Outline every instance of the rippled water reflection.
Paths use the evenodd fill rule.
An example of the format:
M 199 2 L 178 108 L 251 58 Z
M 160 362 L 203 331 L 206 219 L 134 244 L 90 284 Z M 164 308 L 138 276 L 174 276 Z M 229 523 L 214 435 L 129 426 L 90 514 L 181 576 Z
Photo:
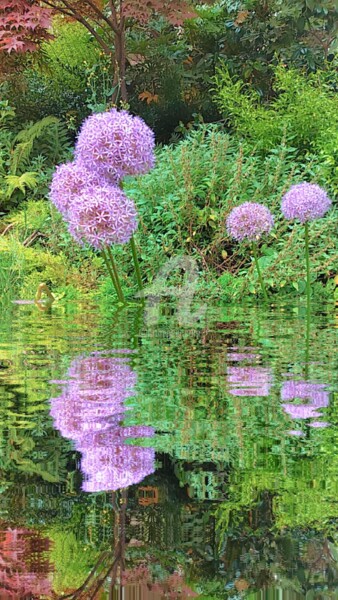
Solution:
M 314 313 L 309 327 L 301 308 L 275 307 L 271 312 L 254 307 L 214 307 L 193 327 L 178 326 L 172 306 L 164 307 L 158 326 L 147 325 L 141 307 L 101 313 L 91 307 L 55 306 L 48 312 L 38 312 L 34 305 L 16 305 L 1 323 L 0 358 L 0 471 L 0 599 L 49 598 L 179 599 L 195 597 L 213 600 L 225 598 L 338 598 L 338 499 L 336 324 L 334 308 Z

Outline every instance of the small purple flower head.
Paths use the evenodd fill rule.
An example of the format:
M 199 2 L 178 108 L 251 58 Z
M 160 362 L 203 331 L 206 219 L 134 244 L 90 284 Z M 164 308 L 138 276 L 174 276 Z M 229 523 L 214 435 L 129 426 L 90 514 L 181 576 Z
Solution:
M 137 228 L 137 212 L 133 201 L 126 196 L 117 186 L 108 186 L 89 189 L 84 190 L 80 196 L 73 202 L 69 209 L 68 214 L 69 230 L 72 236 L 80 243 L 87 243 L 97 249 L 114 244 L 122 244 L 128 242 Z
M 329 209 L 331 205 L 331 201 L 325 191 L 318 185 L 304 182 L 292 186 L 288 192 L 283 196 L 282 200 L 281 209 L 283 214 L 286 219 L 291 220 L 298 219 L 302 224 L 322 217 Z
M 136 117 L 123 110 L 113 109 L 107 112 L 92 115 L 85 120 L 80 131 L 75 148 L 75 155 L 77 160 L 81 160 L 88 169 L 96 170 L 98 174 L 105 177 L 112 176 L 118 180 L 127 175 L 135 175 L 147 173 L 154 165 L 155 160 L 154 155 L 155 141 L 153 132 L 140 117 Z
M 87 170 L 81 162 L 73 162 L 71 163 L 67 163 L 57 166 L 53 176 L 50 191 L 50 199 L 62 215 L 66 216 L 71 203 L 82 194 L 84 189 L 100 185 L 100 180 L 97 174 L 89 170 Z
M 273 216 L 267 207 L 259 203 L 245 202 L 239 206 L 234 208 L 230 213 L 227 218 L 226 224 L 228 233 L 230 235 L 238 241 L 242 241 L 245 239 L 252 241 L 256 241 L 265 233 L 269 233 L 273 226 L 274 222 Z

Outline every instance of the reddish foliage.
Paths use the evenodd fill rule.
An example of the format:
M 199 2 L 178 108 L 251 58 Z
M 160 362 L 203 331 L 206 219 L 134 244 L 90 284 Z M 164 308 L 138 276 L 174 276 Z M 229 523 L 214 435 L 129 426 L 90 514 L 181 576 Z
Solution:
M 0 600 L 22 600 L 23 598 L 40 597 L 51 597 L 51 583 L 49 576 L 52 569 L 50 564 L 46 555 L 50 547 L 50 543 L 48 539 L 41 536 L 39 532 L 24 529 L 10 528 L 4 528 L 0 527 Z
M 38 2 L 32 2 L 28 0 L 0 0 L 0 51 L 15 52 L 35 51 L 40 41 L 51 37 L 47 30 L 50 26 L 51 22 L 51 12 L 49 8 L 42 8 Z
M 183 25 L 184 20 L 196 16 L 196 13 L 188 2 L 184 0 L 122 0 L 122 9 L 125 16 L 128 17 L 133 18 L 142 24 L 147 23 L 153 14 L 159 14 L 168 19 L 168 21 L 174 25 Z

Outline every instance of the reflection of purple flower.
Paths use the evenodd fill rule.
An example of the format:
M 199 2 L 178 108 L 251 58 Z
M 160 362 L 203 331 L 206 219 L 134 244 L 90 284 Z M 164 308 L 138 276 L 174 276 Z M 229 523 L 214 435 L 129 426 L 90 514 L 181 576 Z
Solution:
M 247 347 L 240 348 L 236 347 L 232 347 L 228 349 L 231 350 L 227 355 L 227 360 L 234 362 L 255 361 L 261 357 L 258 353 L 255 354 L 251 351 L 255 348 Z M 246 351 L 249 350 L 249 352 Z
M 326 389 L 325 384 L 291 380 L 283 383 L 281 393 L 282 400 L 286 400 L 301 399 L 310 401 L 312 406 L 319 408 L 328 406 L 329 402 L 329 393 Z
M 87 491 L 114 490 L 140 481 L 154 470 L 154 450 L 124 443 L 132 438 L 151 437 L 154 433 L 153 428 L 142 426 L 122 427 L 121 422 L 129 408 L 124 404 L 125 400 L 135 394 L 136 375 L 129 366 L 127 358 L 122 356 L 111 358 L 103 356 L 96 352 L 91 357 L 75 359 L 68 372 L 69 378 L 61 395 L 51 400 L 51 412 L 55 426 L 64 436 L 74 440 L 76 449 L 83 453 L 81 465 L 85 478 L 83 488 Z
M 322 421 L 314 421 L 310 423 L 310 426 L 314 428 L 324 428 L 329 426 L 330 424 L 328 422 Z
M 137 212 L 133 201 L 126 196 L 117 186 L 106 186 L 93 189 L 87 189 L 73 202 L 68 212 L 69 227 L 69 231 L 78 242 L 86 242 L 97 249 L 114 244 L 122 244 L 128 242 L 137 228 Z
M 154 133 L 140 117 L 135 117 L 123 110 L 113 109 L 107 112 L 92 115 L 85 120 L 79 134 L 75 149 L 76 159 L 82 161 L 86 167 L 104 177 L 114 176 L 118 181 L 126 175 L 136 175 L 146 173 L 154 166 Z
M 293 186 L 292 186 L 288 192 L 283 196 L 281 209 L 286 219 L 292 220 L 297 219 L 302 223 L 304 223 L 323 217 L 324 215 L 329 209 L 331 205 L 331 201 L 324 190 L 318 185 L 304 182 Z
M 292 430 L 288 431 L 288 434 L 291 435 L 298 437 L 302 436 L 305 434 L 300 430 Z
M 322 416 L 318 412 L 315 407 L 307 405 L 287 404 L 282 404 L 283 408 L 288 415 L 293 419 L 308 419 Z
M 245 239 L 252 241 L 258 240 L 264 233 L 269 233 L 273 226 L 274 221 L 271 213 L 267 207 L 259 203 L 246 202 L 234 208 L 230 213 L 227 218 L 226 224 L 228 233 L 239 242 Z
M 283 403 L 282 406 L 285 412 L 293 419 L 311 419 L 321 417 L 321 414 L 318 409 L 327 407 L 329 403 L 329 394 L 324 384 L 305 381 L 299 381 L 291 380 L 283 383 L 281 393 L 282 400 L 302 400 L 307 402 L 301 404 L 291 403 Z M 314 427 L 322 427 L 317 420 L 309 424 Z
M 229 393 L 235 396 L 268 396 L 270 391 L 271 383 L 271 373 L 268 368 L 258 367 L 228 367 L 227 372 L 227 380 L 229 384 Z

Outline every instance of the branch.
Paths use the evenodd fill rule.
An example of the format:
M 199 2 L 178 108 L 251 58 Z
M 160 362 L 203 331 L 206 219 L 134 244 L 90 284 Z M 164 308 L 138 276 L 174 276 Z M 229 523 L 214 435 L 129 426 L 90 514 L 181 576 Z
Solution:
M 113 29 L 114 33 L 118 34 L 118 29 L 114 21 L 105 16 L 103 12 L 101 11 L 100 10 L 92 0 L 85 0 L 86 2 L 101 19 L 111 28 Z
M 61 7 L 50 0 L 43 0 L 45 4 L 52 7 L 57 11 L 67 15 L 72 16 L 85 27 L 90 32 L 100 45 L 106 54 L 110 55 L 112 54 L 112 50 L 109 46 L 104 40 L 95 30 L 85 18 L 78 12 L 74 8 L 67 0 L 61 0 L 64 5 L 65 5 L 66 9 Z
M 116 7 L 115 8 L 114 0 L 109 0 L 109 7 L 111 11 L 112 15 L 112 19 L 116 28 L 117 30 L 118 28 L 118 23 Z M 122 2 L 122 1 L 123 0 L 120 0 L 120 6 Z

